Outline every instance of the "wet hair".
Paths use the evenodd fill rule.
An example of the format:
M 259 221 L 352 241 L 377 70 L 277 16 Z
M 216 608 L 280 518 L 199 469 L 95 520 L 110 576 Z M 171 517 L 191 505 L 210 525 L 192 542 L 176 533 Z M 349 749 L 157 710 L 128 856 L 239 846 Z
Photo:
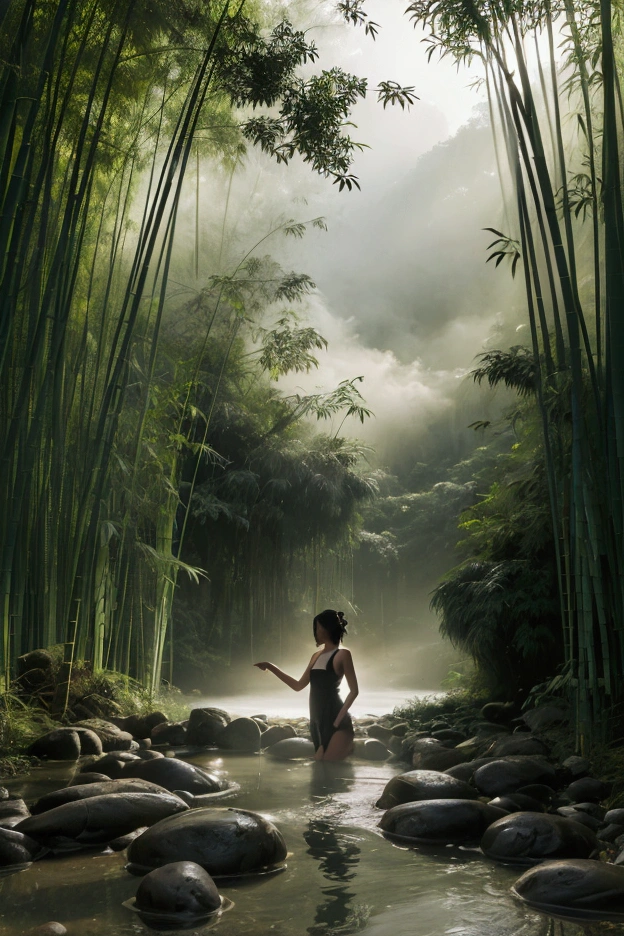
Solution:
M 321 624 L 326 631 L 330 639 L 333 643 L 338 644 L 345 635 L 348 622 L 345 620 L 343 612 L 331 609 L 327 609 L 316 615 L 313 621 L 313 631 L 316 642 L 317 624 Z

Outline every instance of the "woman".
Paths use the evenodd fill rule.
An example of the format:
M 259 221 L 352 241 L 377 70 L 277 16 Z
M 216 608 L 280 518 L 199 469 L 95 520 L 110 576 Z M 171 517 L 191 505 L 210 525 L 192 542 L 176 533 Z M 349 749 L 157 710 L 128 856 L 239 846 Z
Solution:
M 269 670 L 293 690 L 299 691 L 310 684 L 310 730 L 315 749 L 315 760 L 341 761 L 352 753 L 354 732 L 351 718 L 348 711 L 358 694 L 358 685 L 350 651 L 341 646 L 341 641 L 346 631 L 347 623 L 342 612 L 326 610 L 314 617 L 313 630 L 316 645 L 323 648 L 313 655 L 302 677 L 298 681 L 268 661 L 253 664 L 264 671 Z M 343 703 L 339 695 L 338 687 L 344 675 L 350 691 Z

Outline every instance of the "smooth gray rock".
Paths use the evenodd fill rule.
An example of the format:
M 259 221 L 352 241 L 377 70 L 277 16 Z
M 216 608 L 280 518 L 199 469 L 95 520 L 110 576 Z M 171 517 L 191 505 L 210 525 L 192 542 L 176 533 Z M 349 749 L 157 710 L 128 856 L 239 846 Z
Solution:
M 368 760 L 377 762 L 386 760 L 390 755 L 390 751 L 383 742 L 377 739 L 371 738 L 369 739 L 356 739 L 354 751 L 355 756 Z
M 540 739 L 532 737 L 529 733 L 525 734 L 516 734 L 496 740 L 487 750 L 488 756 L 499 757 L 516 756 L 520 755 L 539 756 L 548 756 L 549 752 L 548 748 Z
M 214 710 L 207 708 L 196 708 L 191 710 L 188 721 L 187 730 L 187 742 L 194 746 L 218 746 L 218 740 L 228 722 L 225 717 Z
M 608 810 L 604 816 L 604 820 L 609 823 L 621 824 L 624 825 L 624 808 L 620 807 Z
M 573 754 L 562 762 L 562 767 L 567 771 L 569 776 L 571 775 L 573 779 L 578 779 L 589 774 L 590 764 L 587 759 Z
M 77 772 L 67 786 L 72 786 L 96 783 L 105 782 L 111 779 L 108 775 L 100 772 L 90 771 L 83 772 Z
M 28 936 L 65 936 L 67 933 L 67 928 L 57 921 L 50 921 L 40 925 L 31 930 L 28 931 Z
M 433 738 L 426 738 L 416 741 L 413 751 L 412 760 L 412 766 L 416 769 L 443 771 L 467 760 L 467 755 L 454 748 L 450 748 Z
M 380 828 L 388 835 L 404 842 L 441 845 L 477 843 L 490 824 L 506 815 L 504 811 L 476 800 L 458 799 L 435 799 L 397 805 L 386 811 L 379 824 Z
M 30 863 L 45 852 L 39 842 L 16 829 L 0 828 L 0 868 L 5 869 Z
M 63 804 L 115 793 L 135 793 L 170 794 L 167 790 L 153 783 L 138 779 L 128 778 L 130 779 L 108 780 L 102 782 L 74 785 L 49 793 L 40 798 L 32 807 L 32 815 L 38 815 Z
M 161 745 L 170 745 L 179 746 L 184 745 L 187 741 L 187 731 L 185 726 L 180 723 L 172 723 L 164 722 L 158 724 L 152 729 L 150 737 L 152 744 Z
M 123 775 L 124 779 L 134 777 L 154 783 L 170 791 L 184 790 L 194 795 L 218 792 L 227 788 L 227 781 L 223 780 L 203 769 L 176 758 L 161 758 L 152 760 L 138 760 L 126 764 Z
M 103 774 L 112 779 L 120 779 L 123 773 L 127 763 L 139 760 L 137 755 L 129 751 L 119 751 L 106 754 L 99 758 L 84 765 L 80 772 L 90 773 L 94 772 Z
M 90 729 L 99 737 L 102 744 L 102 748 L 104 752 L 120 751 L 127 751 L 131 750 L 133 743 L 133 736 L 128 732 L 124 731 L 108 720 L 99 718 L 91 718 L 82 720 L 72 727 L 82 727 Z
M 515 883 L 513 893 L 532 908 L 550 914 L 588 920 L 624 919 L 624 869 L 608 863 L 589 859 L 566 859 L 546 862 L 525 872 Z
M 579 803 L 585 801 L 594 802 L 596 803 L 608 797 L 611 791 L 611 784 L 602 781 L 591 777 L 584 777 L 570 783 L 564 792 L 574 803 Z
M 481 848 L 486 856 L 503 863 L 526 865 L 532 865 L 543 861 L 564 858 L 588 858 L 598 847 L 598 840 L 592 831 L 574 820 L 555 815 L 530 812 L 519 812 L 498 820 L 487 829 L 481 842 Z
M 458 799 L 476 800 L 480 794 L 465 782 L 442 772 L 429 770 L 414 770 L 393 777 L 386 785 L 376 805 L 378 808 L 387 809 L 403 803 L 425 800 Z
M 281 834 L 275 826 L 258 814 L 244 810 L 220 808 L 191 809 L 187 814 L 166 818 L 145 832 L 132 842 L 128 850 L 128 870 L 139 875 L 172 862 L 191 861 L 198 863 L 213 876 L 243 874 L 260 871 L 284 862 L 287 852 L 286 844 Z
M 76 761 L 80 757 L 81 751 L 80 738 L 78 732 L 65 728 L 59 728 L 48 732 L 35 740 L 27 749 L 26 754 L 43 759 Z
M 221 900 L 217 887 L 208 872 L 197 863 L 189 861 L 180 861 L 167 864 L 150 872 L 142 879 L 136 894 L 136 909 L 153 913 L 176 914 L 191 916 L 214 912 L 220 908 Z
M 23 819 L 30 815 L 30 810 L 22 798 L 17 798 L 0 801 L 0 827 L 7 828 L 13 828 Z
M 123 731 L 130 733 L 135 740 L 144 740 L 149 739 L 153 728 L 157 725 L 168 720 L 165 714 L 159 711 L 155 711 L 144 715 L 134 714 L 124 717 L 117 717 L 111 718 L 111 722 Z
M 367 733 L 370 738 L 378 740 L 387 745 L 393 735 L 392 730 L 380 724 L 372 724 L 367 729 Z
M 179 797 L 166 793 L 112 793 L 63 804 L 43 813 L 24 819 L 16 829 L 43 845 L 54 850 L 102 844 L 127 834 L 142 826 L 150 826 L 169 816 L 188 811 L 188 807 Z
M 560 725 L 569 722 L 570 718 L 570 713 L 569 709 L 563 705 L 557 705 L 549 703 L 527 711 L 522 714 L 522 719 L 528 726 L 532 732 L 538 732 L 546 730 L 556 725 Z
M 478 790 L 484 794 L 490 797 L 514 792 L 521 787 L 531 783 L 542 783 L 550 785 L 555 781 L 555 768 L 545 761 L 535 758 L 515 756 L 497 759 L 481 766 L 475 771 L 473 780 Z
M 471 781 L 477 769 L 487 763 L 491 763 L 494 758 L 486 758 L 476 758 L 472 760 L 452 766 L 444 771 L 445 774 L 467 782 Z
M 270 757 L 280 760 L 307 759 L 314 758 L 315 750 L 312 741 L 299 737 L 285 739 L 280 741 L 265 750 L 265 754 Z
M 219 737 L 219 747 L 223 749 L 250 753 L 259 751 L 261 747 L 261 732 L 257 723 L 252 718 L 238 718 L 231 721 L 223 730 Z
M 290 738 L 296 737 L 296 732 L 293 726 L 289 725 L 275 725 L 262 732 L 261 737 L 261 748 L 265 749 L 280 741 Z

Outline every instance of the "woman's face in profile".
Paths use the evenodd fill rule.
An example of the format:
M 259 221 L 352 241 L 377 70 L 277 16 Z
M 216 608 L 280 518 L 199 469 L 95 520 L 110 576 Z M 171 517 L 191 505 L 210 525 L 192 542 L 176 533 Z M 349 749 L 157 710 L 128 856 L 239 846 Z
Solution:
M 329 636 L 326 630 L 323 625 L 317 622 L 315 626 L 315 637 L 317 646 L 324 644 L 329 638 Z

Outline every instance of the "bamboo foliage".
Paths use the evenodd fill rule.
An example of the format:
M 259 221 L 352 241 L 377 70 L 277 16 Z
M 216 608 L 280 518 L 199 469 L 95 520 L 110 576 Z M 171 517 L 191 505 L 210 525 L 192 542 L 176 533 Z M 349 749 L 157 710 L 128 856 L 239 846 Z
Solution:
M 609 733 L 614 704 L 621 702 L 624 668 L 623 532 L 624 432 L 624 328 L 622 319 L 624 271 L 620 143 L 622 131 L 619 79 L 613 37 L 614 10 L 608 0 L 590 3 L 510 3 L 465 5 L 444 0 L 419 0 L 408 7 L 414 20 L 430 29 L 430 49 L 463 61 L 479 56 L 485 67 L 495 129 L 507 153 L 524 272 L 538 404 L 542 417 L 545 459 L 558 568 L 563 640 L 576 706 L 579 745 Z M 529 77 L 535 67 L 539 78 L 538 88 Z

